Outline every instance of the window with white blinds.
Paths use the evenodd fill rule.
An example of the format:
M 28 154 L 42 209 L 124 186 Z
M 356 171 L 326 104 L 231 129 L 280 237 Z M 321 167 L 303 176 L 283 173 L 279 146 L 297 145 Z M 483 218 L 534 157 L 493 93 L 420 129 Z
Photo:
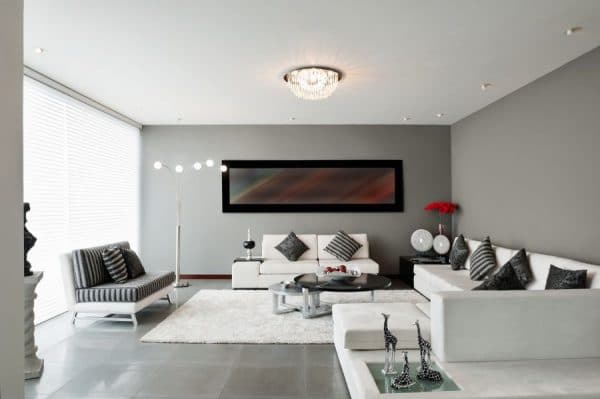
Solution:
M 38 296 L 35 302 L 35 322 L 38 323 L 66 311 L 62 278 L 58 258 L 59 254 L 73 249 L 104 244 L 124 240 L 129 241 L 133 248 L 137 249 L 139 232 L 140 138 L 139 129 L 74 99 L 30 78 L 24 78 L 24 199 L 31 204 L 27 226 L 38 239 L 28 257 L 34 271 L 44 271 L 44 276 L 37 289 Z

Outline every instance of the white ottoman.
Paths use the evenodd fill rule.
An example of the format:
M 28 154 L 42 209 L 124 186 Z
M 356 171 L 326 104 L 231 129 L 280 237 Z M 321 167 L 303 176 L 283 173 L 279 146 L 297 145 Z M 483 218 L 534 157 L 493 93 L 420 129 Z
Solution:
M 344 348 L 352 350 L 384 350 L 384 342 L 383 327 L 384 319 L 381 313 L 386 313 L 390 315 L 388 327 L 398 340 L 396 349 L 413 349 L 418 348 L 417 335 L 417 330 L 414 323 L 418 319 L 420 325 L 423 338 L 430 340 L 430 320 L 415 304 L 407 303 L 363 303 L 359 304 L 333 304 L 332 316 L 334 325 L 334 335 L 339 338 Z

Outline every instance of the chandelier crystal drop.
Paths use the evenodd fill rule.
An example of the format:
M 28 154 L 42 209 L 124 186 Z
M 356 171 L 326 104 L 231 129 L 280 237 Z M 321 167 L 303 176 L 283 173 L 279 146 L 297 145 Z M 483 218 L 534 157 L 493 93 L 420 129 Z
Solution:
M 327 98 L 335 91 L 342 75 L 337 71 L 329 68 L 317 67 L 305 67 L 290 71 L 284 76 L 284 80 L 294 95 L 301 99 L 310 100 L 318 100 Z

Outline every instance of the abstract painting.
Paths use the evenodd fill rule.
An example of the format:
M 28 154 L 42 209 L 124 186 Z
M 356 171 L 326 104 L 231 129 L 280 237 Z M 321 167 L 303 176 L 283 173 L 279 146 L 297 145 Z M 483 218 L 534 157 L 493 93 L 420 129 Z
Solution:
M 223 165 L 227 166 L 227 171 L 223 175 L 223 212 L 295 212 L 396 211 L 403 211 L 402 161 L 371 160 L 337 161 L 304 161 L 222 161 Z

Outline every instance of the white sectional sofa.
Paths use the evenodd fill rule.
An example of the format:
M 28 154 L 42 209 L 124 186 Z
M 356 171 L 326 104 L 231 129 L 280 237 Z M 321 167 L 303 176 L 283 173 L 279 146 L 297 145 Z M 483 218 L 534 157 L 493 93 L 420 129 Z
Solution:
M 600 363 L 600 266 L 584 263 L 569 259 L 535 253 L 527 253 L 534 279 L 524 290 L 506 291 L 471 291 L 482 282 L 469 280 L 470 263 L 466 264 L 467 270 L 453 271 L 449 265 L 415 265 L 414 288 L 432 301 L 412 307 L 408 304 L 333 304 L 334 342 L 352 399 L 375 398 L 509 398 L 585 398 L 600 397 L 600 381 L 597 377 Z M 397 334 L 402 349 L 408 349 L 411 362 L 419 358 L 415 351 L 416 335 L 413 330 L 411 345 L 409 327 L 412 320 L 420 318 L 426 338 L 429 333 L 436 362 L 462 387 L 461 391 L 421 393 L 415 395 L 403 393 L 385 394 L 378 391 L 367 369 L 368 362 L 381 362 L 383 358 L 382 321 L 377 317 L 382 310 L 391 314 L 392 332 Z M 587 269 L 587 289 L 559 290 L 544 290 L 550 265 L 572 270 Z M 506 263 L 518 250 L 495 246 L 498 268 Z M 466 239 L 471 253 L 480 245 L 480 241 Z M 429 316 L 429 323 L 424 323 L 423 318 Z
M 309 249 L 295 262 L 289 261 L 275 248 L 288 234 L 264 234 L 262 241 L 262 255 L 263 261 L 253 261 L 235 262 L 232 266 L 232 288 L 236 289 L 243 288 L 266 288 L 278 282 L 292 280 L 296 275 L 316 272 L 319 267 L 336 266 L 343 264 L 349 267 L 358 267 L 364 273 L 378 274 L 379 266 L 374 260 L 370 259 L 368 238 L 366 234 L 348 234 L 359 243 L 363 245 L 353 257 L 351 261 L 343 262 L 323 250 L 335 235 L 297 234 L 298 238 L 304 242 Z

